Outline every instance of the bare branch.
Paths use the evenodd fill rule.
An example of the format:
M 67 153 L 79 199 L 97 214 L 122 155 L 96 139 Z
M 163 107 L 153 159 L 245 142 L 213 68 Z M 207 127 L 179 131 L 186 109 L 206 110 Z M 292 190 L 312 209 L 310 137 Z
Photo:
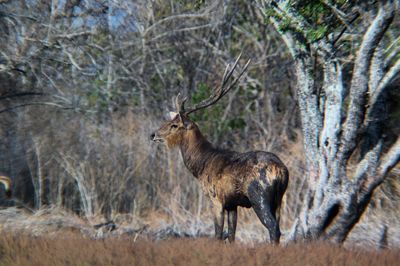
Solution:
M 218 23 L 219 24 L 209 23 L 207 24 L 201 25 L 189 27 L 182 28 L 166 32 L 158 35 L 154 37 L 147 41 L 148 42 L 153 42 L 165 37 L 170 36 L 177 33 L 184 32 L 199 30 L 201 29 L 214 27 L 215 26 L 220 24 Z
M 69 39 L 69 40 L 74 38 L 77 37 L 88 35 L 92 34 L 94 32 L 90 31 L 81 31 L 83 32 L 78 32 L 66 34 L 61 34 L 53 36 L 51 37 L 54 38 L 60 38 Z
M 400 52 L 400 43 L 397 47 L 393 48 L 393 49 L 390 53 L 390 54 L 386 56 L 385 61 L 384 67 L 387 68 L 389 67 L 392 61 Z M 385 52 L 386 54 L 386 51 Z
M 367 177 L 366 175 L 371 168 L 376 169 L 382 147 L 382 141 L 379 141 L 377 145 L 366 154 L 362 160 L 358 163 L 356 171 L 353 177 L 353 180 L 354 178 L 356 184 L 361 184 L 363 180 Z
M 1 100 L 12 98 L 27 96 L 40 96 L 45 95 L 45 93 L 35 92 L 23 92 L 19 93 L 15 93 L 7 95 L 1 96 L 0 99 Z
M 400 161 L 400 137 L 398 137 L 396 141 L 389 150 L 383 157 L 380 164 L 378 173 L 383 179 L 389 171 Z
M 363 39 L 355 61 L 350 93 L 350 103 L 348 109 L 346 121 L 343 132 L 341 145 L 339 155 L 339 160 L 349 158 L 357 143 L 356 139 L 359 132 L 360 126 L 364 118 L 364 113 L 368 88 L 368 73 L 375 50 L 392 21 L 394 16 L 393 5 L 393 1 L 389 1 L 384 5 L 380 5 L 378 13 L 365 34 Z
M 179 14 L 166 17 L 157 21 L 147 28 L 145 30 L 143 34 L 144 36 L 148 34 L 148 33 L 152 31 L 158 26 L 163 23 L 173 20 L 184 19 L 193 19 L 204 18 L 208 16 L 210 14 L 208 13 L 204 13 L 200 14 Z
M 379 185 L 383 183 L 386 177 L 389 172 L 400 160 L 400 136 L 389 150 L 383 157 L 377 170 L 373 173 L 368 175 L 366 179 L 360 179 L 359 177 L 359 182 L 365 181 L 363 186 L 363 190 L 360 196 L 360 203 L 366 199 L 370 198 L 373 192 Z
M 68 107 L 60 105 L 56 103 L 50 102 L 29 102 L 31 103 L 27 103 L 10 107 L 0 110 L 0 114 L 5 112 L 12 111 L 19 108 L 30 106 L 50 106 L 65 109 L 72 109 L 72 107 Z
M 345 26 L 342 30 L 333 41 L 332 43 L 333 47 L 342 36 L 353 22 L 360 16 L 360 13 L 356 13 L 353 18 L 348 22 L 350 23 L 346 23 L 342 20 L 345 24 Z
M 370 99 L 369 104 L 369 110 L 371 110 L 374 105 L 375 105 L 383 90 L 396 78 L 400 71 L 400 58 L 390 69 L 383 77 L 379 83 L 376 89 L 373 93 Z
M 370 67 L 369 72 L 369 77 L 368 92 L 369 94 L 373 94 L 376 90 L 380 81 L 384 75 L 384 58 L 383 45 L 381 42 L 376 49 L 372 58 Z
M 67 49 L 63 48 L 63 52 L 66 54 L 73 66 L 75 66 L 78 70 L 82 71 L 84 69 L 80 66 L 79 65 L 73 57 L 72 54 L 65 50 Z

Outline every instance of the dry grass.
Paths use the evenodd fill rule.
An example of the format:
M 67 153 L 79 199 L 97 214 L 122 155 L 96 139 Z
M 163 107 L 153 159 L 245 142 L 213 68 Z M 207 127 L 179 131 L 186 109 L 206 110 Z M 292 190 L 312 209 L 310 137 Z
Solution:
M 385 265 L 397 265 L 400 260 L 400 253 L 396 250 L 369 251 L 361 249 L 350 249 L 323 243 L 291 245 L 287 247 L 276 247 L 264 244 L 249 246 L 241 244 L 227 244 L 210 239 L 201 238 L 196 240 L 190 239 L 173 239 L 156 242 L 140 239 L 134 242 L 132 238 L 118 239 L 114 238 L 105 240 L 92 240 L 83 238 L 77 234 L 60 234 L 54 238 L 44 237 L 33 237 L 22 234 L 3 234 L 0 238 L 0 265 L 7 265 L 268 265 Z

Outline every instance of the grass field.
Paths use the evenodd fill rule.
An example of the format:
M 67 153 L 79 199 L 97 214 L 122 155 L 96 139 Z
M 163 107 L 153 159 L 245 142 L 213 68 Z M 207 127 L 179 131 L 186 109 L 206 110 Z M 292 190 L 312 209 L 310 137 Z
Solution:
M 34 237 L 21 234 L 3 234 L 0 238 L 0 265 L 7 265 L 150 265 L 293 265 L 399 265 L 400 259 L 400 250 L 369 250 L 345 248 L 324 243 L 302 244 L 296 244 L 285 247 L 278 247 L 262 244 L 251 246 L 240 244 L 228 244 L 205 238 L 195 239 L 173 239 L 156 242 L 143 239 L 128 238 L 95 240 L 84 238 L 77 234 L 61 234 L 50 237 Z

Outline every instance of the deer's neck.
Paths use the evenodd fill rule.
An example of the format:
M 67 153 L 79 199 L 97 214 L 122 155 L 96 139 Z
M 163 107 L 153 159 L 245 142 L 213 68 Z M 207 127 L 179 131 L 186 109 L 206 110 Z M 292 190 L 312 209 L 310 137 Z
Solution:
M 185 137 L 180 145 L 181 153 L 183 157 L 184 162 L 186 166 L 192 173 L 196 178 L 200 176 L 204 170 L 207 164 L 207 162 L 213 155 L 214 149 L 211 143 L 203 136 L 198 128 L 196 128 L 187 132 Z

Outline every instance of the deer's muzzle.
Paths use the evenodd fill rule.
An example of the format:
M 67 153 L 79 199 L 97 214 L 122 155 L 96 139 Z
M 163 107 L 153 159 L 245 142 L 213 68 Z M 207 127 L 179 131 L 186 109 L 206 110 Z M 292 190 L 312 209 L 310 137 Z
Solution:
M 161 138 L 157 136 L 156 132 L 155 132 L 150 135 L 150 139 L 155 142 L 161 142 L 165 141 Z

